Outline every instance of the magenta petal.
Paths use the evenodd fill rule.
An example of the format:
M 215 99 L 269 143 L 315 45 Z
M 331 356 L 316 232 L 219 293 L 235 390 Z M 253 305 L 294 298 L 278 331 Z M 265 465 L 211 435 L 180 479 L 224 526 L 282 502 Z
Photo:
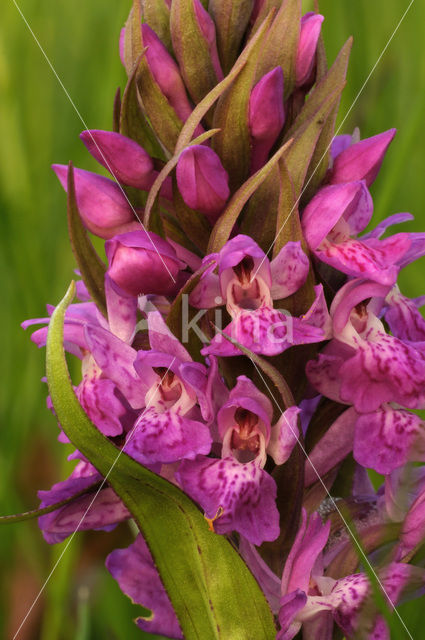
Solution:
M 77 530 L 102 529 L 108 530 L 120 522 L 131 516 L 121 501 L 111 488 L 103 488 L 94 499 L 96 493 L 89 493 L 78 498 L 69 504 L 39 518 L 39 525 L 44 537 L 49 544 L 61 542 Z M 48 491 L 39 491 L 38 496 L 41 501 L 40 508 L 51 505 L 68 498 L 97 482 L 101 481 L 101 476 L 93 468 L 90 474 L 90 465 L 80 462 L 67 480 L 57 483 Z M 84 475 L 79 475 L 81 469 Z
M 307 596 L 305 592 L 299 589 L 297 589 L 283 596 L 280 601 L 279 622 L 281 629 L 276 636 L 276 640 L 292 640 L 301 628 L 301 622 L 295 620 L 297 613 L 301 611 L 305 606 L 307 602 Z
M 169 329 L 166 324 L 160 313 L 156 311 L 156 312 L 148 312 L 148 325 L 150 346 L 152 350 L 162 352 L 174 357 L 180 362 L 191 362 L 192 360 L 189 354 L 185 348 Z
M 133 140 L 118 133 L 98 130 L 86 130 L 79 135 L 81 139 L 93 157 L 112 174 L 115 179 L 125 184 L 140 189 L 148 190 L 152 185 L 157 172 L 154 171 L 153 162 L 148 153 Z
M 176 477 L 183 488 L 204 510 L 208 518 L 214 518 L 221 506 L 223 514 L 214 521 L 214 528 L 217 533 L 224 533 L 238 531 L 254 544 L 259 545 L 265 541 L 273 541 L 279 534 L 279 515 L 275 504 L 276 494 L 276 486 L 274 480 L 253 461 L 243 464 L 230 457 L 219 460 L 199 458 L 194 461 L 184 461 L 179 468 Z
M 332 336 L 332 321 L 329 314 L 322 284 L 314 286 L 314 289 L 316 297 L 308 311 L 306 312 L 302 318 L 303 322 L 318 328 L 322 330 L 324 335 L 323 339 L 330 339 Z
M 281 596 L 280 581 L 278 577 L 269 567 L 257 551 L 254 545 L 246 540 L 245 536 L 240 536 L 239 547 L 238 551 L 255 577 L 267 599 L 271 609 L 274 614 L 278 613 L 279 609 Z
M 384 317 L 387 322 L 393 335 L 404 341 L 418 342 L 425 341 L 425 320 L 419 311 L 414 301 L 404 296 L 396 289 L 390 292 L 386 299 L 388 307 Z
M 109 332 L 103 329 L 92 327 L 87 327 L 85 333 L 89 349 L 93 356 L 97 364 L 105 376 L 113 381 L 133 408 L 139 408 L 144 406 L 146 393 L 149 387 L 149 381 L 140 379 L 135 370 L 133 364 L 136 358 L 137 352 L 124 342 Z
M 252 90 L 249 105 L 249 126 L 252 140 L 251 173 L 253 173 L 266 163 L 269 153 L 279 134 L 285 121 L 284 102 L 283 98 L 284 82 L 282 69 L 279 65 L 262 77 Z
M 301 25 L 296 62 L 296 82 L 297 86 L 301 86 L 307 82 L 310 78 L 315 62 L 317 44 L 320 33 L 322 23 L 324 19 L 322 15 L 310 12 L 301 18 Z
M 135 215 L 124 193 L 116 183 L 109 179 L 91 172 L 80 169 L 74 169 L 75 189 L 78 207 L 84 223 L 91 232 L 104 238 L 108 238 L 115 233 L 118 227 L 135 221 Z M 64 165 L 52 165 L 53 168 L 63 187 L 67 192 L 67 185 L 68 167 Z
M 323 526 L 320 516 L 316 513 L 312 514 L 307 521 L 307 512 L 303 508 L 302 515 L 302 520 L 295 540 L 286 560 L 281 583 L 282 595 L 289 593 L 297 589 L 307 592 L 309 587 L 309 582 L 314 565 L 319 555 L 322 551 L 328 539 L 330 528 L 330 520 Z
M 217 49 L 216 38 L 216 31 L 214 22 L 209 13 L 204 8 L 200 1 L 201 0 L 194 0 L 195 15 L 202 34 L 208 47 L 211 60 L 218 81 L 222 80 L 224 76 L 222 71 Z
M 155 233 L 139 230 L 118 235 L 106 242 L 105 249 L 109 264 L 108 275 L 114 283 L 130 296 L 155 293 L 160 295 L 170 293 L 175 286 L 178 273 L 183 265 L 178 259 L 171 245 Z
M 122 591 L 131 598 L 134 603 L 139 604 L 152 611 L 152 616 L 147 618 L 139 617 L 136 621 L 141 629 L 149 633 L 160 634 L 175 639 L 182 640 L 183 636 L 178 621 L 147 546 L 140 533 L 133 543 L 126 549 L 117 549 L 110 553 L 106 561 L 106 567 L 118 583 Z
M 306 366 L 306 374 L 309 381 L 318 392 L 327 397 L 338 402 L 342 402 L 340 392 L 341 380 L 339 374 L 340 369 L 344 362 L 342 357 L 324 354 L 319 354 L 316 360 L 309 361 Z
M 363 414 L 357 418 L 354 443 L 354 456 L 357 462 L 365 467 L 373 469 L 379 473 L 386 475 L 410 460 L 425 462 L 425 431 L 423 421 L 416 415 L 400 409 L 394 409 L 390 406 L 386 406 L 371 413 Z
M 331 594 L 323 599 L 328 601 L 332 606 L 334 618 L 338 625 L 343 629 L 344 633 L 351 637 L 354 632 L 358 621 L 358 615 L 370 588 L 368 578 L 363 574 L 353 574 L 337 581 L 332 590 Z
M 283 313 L 278 310 L 267 307 L 260 307 L 260 309 L 241 311 L 236 317 L 225 329 L 224 332 L 242 345 L 255 353 L 267 355 L 276 355 L 297 344 L 305 344 L 318 342 L 324 339 L 324 334 L 322 330 L 304 323 L 299 319 Z M 201 353 L 226 356 L 239 355 L 240 350 L 219 334 L 214 337 L 209 346 L 203 349 Z
M 305 209 L 302 216 L 302 226 L 306 241 L 312 250 L 316 250 L 343 215 L 346 220 L 355 214 L 356 210 L 360 207 L 364 207 L 365 190 L 364 183 L 357 181 L 353 181 L 348 183 L 328 186 L 321 189 L 318 192 L 309 203 Z
M 223 209 L 230 193 L 228 183 L 228 175 L 216 153 L 208 147 L 200 145 L 193 145 L 188 147 L 181 153 L 176 170 L 177 183 L 183 199 L 189 207 L 207 215 L 213 223 Z
M 334 422 L 311 451 L 305 466 L 305 486 L 308 487 L 341 462 L 352 451 L 353 447 L 356 420 L 358 416 L 354 409 L 350 408 L 342 413 Z
M 301 248 L 300 242 L 287 242 L 276 257 L 272 260 L 270 264 L 272 280 L 271 295 L 273 299 L 282 299 L 288 297 L 300 288 L 306 280 L 309 268 L 309 260 Z
M 416 349 L 380 331 L 374 342 L 362 343 L 354 356 L 341 366 L 339 373 L 341 382 L 341 398 L 346 402 L 352 403 L 359 412 L 366 413 L 376 410 L 385 402 L 394 402 L 411 409 L 418 409 L 425 408 L 425 356 Z
M 333 138 L 331 146 L 331 156 L 333 160 L 343 151 L 349 147 L 350 147 L 353 141 L 353 137 L 349 134 L 341 134 L 343 135 L 338 135 Z
M 287 461 L 291 454 L 293 449 L 299 439 L 298 415 L 302 409 L 295 406 L 287 408 L 276 424 L 272 428 L 270 441 L 267 447 L 267 452 L 273 459 L 276 465 L 280 465 Z
M 116 394 L 117 389 L 114 383 L 109 379 L 85 376 L 77 389 L 77 396 L 81 405 L 90 419 L 104 435 L 113 437 L 121 434 L 123 430 L 120 418 L 125 416 L 126 410 Z
M 152 406 L 143 411 L 136 423 L 134 428 L 129 434 L 125 446 L 126 453 L 131 456 L 142 464 L 152 464 L 157 462 L 170 463 L 186 458 L 191 459 L 195 458 L 197 454 L 209 454 L 212 440 L 208 428 L 202 423 L 180 415 L 170 410 L 160 413 Z
M 137 299 L 127 296 L 123 296 L 117 291 L 115 286 L 107 274 L 105 280 L 105 293 L 107 306 L 108 322 L 111 332 L 125 342 L 130 343 L 134 335 L 137 319 Z
M 378 173 L 389 145 L 395 136 L 396 130 L 391 129 L 387 131 L 370 138 L 365 139 L 349 147 L 340 153 L 335 159 L 331 179 L 333 184 L 365 179 L 368 187 L 372 184 Z
M 422 491 L 411 506 L 404 520 L 400 537 L 400 542 L 398 550 L 400 558 L 408 553 L 424 540 L 425 534 L 425 491 Z
M 395 224 L 400 224 L 409 221 L 413 220 L 415 218 L 409 213 L 398 213 L 388 217 L 382 221 L 373 229 L 366 234 L 365 233 L 362 237 L 363 240 L 369 238 L 380 238 L 386 231 L 389 227 Z
M 392 284 L 396 281 L 399 269 L 396 265 L 397 261 L 407 252 L 410 246 L 410 240 L 407 234 L 398 234 L 381 241 L 372 239 L 364 241 L 349 238 L 338 243 L 325 241 L 316 252 L 317 258 L 352 277 L 368 278 L 382 284 Z
M 148 47 L 145 55 L 152 74 L 159 87 L 181 120 L 186 121 L 192 111 L 178 66 L 154 31 L 145 22 L 142 25 L 143 45 Z

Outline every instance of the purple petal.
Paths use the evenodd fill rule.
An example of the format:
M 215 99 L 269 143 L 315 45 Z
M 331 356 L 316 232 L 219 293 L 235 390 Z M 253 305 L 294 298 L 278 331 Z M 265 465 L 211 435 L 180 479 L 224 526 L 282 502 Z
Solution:
M 137 352 L 124 342 L 109 332 L 103 329 L 87 326 L 85 333 L 88 346 L 97 364 L 105 376 L 113 381 L 133 408 L 139 408 L 144 406 L 146 393 L 150 385 L 148 381 L 140 379 L 135 370 L 133 364 L 136 358 Z
M 103 238 L 111 238 L 121 226 L 131 223 L 136 223 L 135 215 L 124 193 L 116 183 L 105 177 L 80 169 L 74 169 L 75 189 L 78 207 L 85 226 L 93 233 Z M 63 187 L 67 192 L 67 185 L 68 167 L 64 165 L 52 165 L 53 168 Z
M 230 457 L 219 460 L 200 458 L 192 462 L 184 461 L 179 468 L 176 477 L 183 488 L 204 510 L 207 517 L 213 519 L 221 506 L 224 513 L 214 521 L 214 530 L 220 534 L 237 531 L 246 537 L 252 543 L 258 545 L 265 541 L 273 541 L 279 534 L 279 515 L 275 504 L 276 494 L 276 486 L 274 480 L 253 461 L 243 464 Z
M 204 8 L 200 1 L 201 0 L 194 0 L 195 15 L 202 34 L 208 47 L 211 60 L 218 81 L 222 80 L 224 76 L 222 71 L 217 49 L 216 38 L 216 31 L 214 22 L 209 13 Z
M 282 595 L 288 594 L 295 590 L 299 589 L 304 592 L 308 591 L 311 574 L 314 565 L 319 555 L 322 551 L 328 539 L 330 528 L 330 520 L 323 526 L 320 516 L 316 513 L 312 514 L 307 521 L 307 512 L 303 508 L 302 515 L 302 520 L 296 538 L 286 560 L 283 572 L 281 585 Z
M 362 239 L 371 238 L 380 238 L 386 231 L 389 227 L 395 224 L 400 224 L 414 219 L 410 213 L 399 213 L 388 217 L 379 223 L 376 227 L 366 234 L 362 236 Z
M 148 47 L 145 55 L 152 74 L 159 87 L 179 117 L 183 122 L 187 120 L 192 111 L 180 73 L 178 66 L 154 31 L 145 23 L 142 26 L 143 44 Z
M 140 294 L 166 294 L 171 292 L 175 286 L 178 274 L 183 265 L 178 259 L 173 248 L 165 240 L 153 233 L 140 230 L 118 235 L 106 242 L 105 249 L 109 264 L 108 274 L 112 281 L 128 295 L 136 297 Z
M 401 405 L 413 409 L 425 408 L 425 357 L 421 352 L 397 339 L 382 332 L 378 332 L 375 338 L 376 342 L 363 342 L 354 356 L 341 366 L 339 373 L 341 381 L 341 397 L 344 402 L 352 403 L 359 412 L 366 413 L 376 410 L 385 402 L 396 402 Z
M 297 621 L 296 618 L 297 614 L 304 608 L 307 602 L 307 597 L 304 591 L 297 589 L 296 590 L 283 596 L 281 599 L 279 614 L 279 622 L 281 629 L 276 636 L 276 640 L 292 640 L 301 628 L 301 622 Z
M 388 308 L 385 314 L 385 318 L 393 335 L 401 340 L 415 342 L 425 341 L 425 320 L 419 311 L 414 301 L 404 296 L 395 288 L 387 297 Z
M 192 360 L 188 352 L 167 326 L 160 313 L 158 312 L 148 312 L 148 320 L 149 338 L 151 349 L 153 350 L 162 352 L 174 357 L 181 362 L 191 362 Z
M 316 250 L 339 220 L 343 216 L 347 221 L 352 216 L 356 217 L 358 208 L 361 212 L 361 219 L 365 218 L 366 201 L 370 203 L 367 196 L 367 190 L 363 182 L 355 181 L 344 184 L 340 184 L 328 186 L 321 189 L 318 192 L 309 203 L 305 209 L 302 216 L 302 226 L 305 238 L 308 244 L 312 250 Z
M 230 194 L 228 183 L 228 175 L 216 153 L 208 147 L 201 145 L 193 145 L 186 148 L 181 154 L 177 164 L 176 173 L 178 187 L 184 200 L 189 207 L 207 215 L 213 224 L 223 209 Z
M 322 15 L 311 12 L 303 16 L 301 20 L 301 26 L 296 61 L 296 85 L 301 86 L 309 80 L 312 73 L 315 62 L 317 44 L 320 33 L 322 23 L 324 19 Z
M 281 596 L 280 589 L 280 580 L 277 576 L 268 566 L 257 551 L 254 545 L 241 535 L 238 550 L 259 584 L 268 602 L 273 613 L 275 614 L 279 612 Z
M 340 369 L 344 362 L 342 357 L 324 354 L 319 354 L 316 360 L 309 361 L 306 366 L 306 374 L 309 381 L 318 392 L 327 397 L 337 402 L 342 402 L 340 392 L 341 380 L 339 374 Z
M 115 286 L 107 274 L 105 280 L 105 289 L 109 326 L 112 333 L 127 343 L 131 343 L 134 336 L 137 319 L 137 299 L 127 296 L 123 296 L 117 291 Z
M 332 323 L 327 306 L 322 284 L 314 286 L 316 297 L 309 310 L 302 317 L 302 321 L 306 324 L 317 327 L 323 331 L 323 339 L 330 339 L 332 336 Z
M 396 264 L 406 253 L 410 246 L 410 240 L 407 234 L 397 234 L 382 241 L 371 239 L 364 241 L 353 239 L 347 239 L 337 243 L 325 241 L 316 252 L 316 256 L 322 261 L 328 264 L 352 277 L 368 278 L 383 284 L 392 284 L 396 281 L 399 269 Z
M 366 180 L 367 186 L 371 185 L 375 179 L 378 173 L 389 145 L 395 136 L 396 130 L 391 129 L 387 131 L 370 138 L 364 139 L 357 143 L 352 145 L 340 153 L 335 159 L 331 179 L 332 184 L 354 181 L 352 180 Z
M 353 142 L 353 137 L 349 134 L 345 134 L 341 135 L 338 135 L 333 138 L 331 148 L 331 156 L 333 160 L 343 151 L 349 147 L 350 147 Z
M 374 469 L 379 473 L 386 475 L 410 460 L 425 462 L 425 431 L 423 422 L 418 416 L 407 411 L 386 406 L 372 413 L 362 414 L 358 419 L 356 424 L 354 444 L 354 456 L 357 462 L 365 467 Z
M 106 564 L 107 569 L 117 581 L 121 589 L 135 604 L 139 604 L 153 612 L 149 618 L 139 618 L 135 621 L 141 629 L 149 633 L 160 634 L 175 639 L 183 639 L 182 632 L 168 596 L 157 571 L 147 546 L 140 534 L 127 549 L 116 549 L 107 557 Z
M 347 635 L 351 636 L 355 631 L 357 624 L 359 612 L 369 592 L 369 582 L 367 578 L 364 574 L 353 574 L 337 581 L 331 593 L 327 598 L 332 605 L 334 618 L 337 623 Z
M 77 390 L 77 396 L 81 405 L 90 419 L 104 435 L 113 437 L 119 435 L 123 432 L 123 427 L 120 419 L 125 417 L 127 411 L 118 397 L 116 393 L 117 389 L 114 383 L 110 380 L 103 378 L 99 378 L 92 375 L 85 375 Z
M 271 295 L 273 299 L 282 299 L 288 297 L 300 288 L 306 280 L 309 268 L 309 260 L 301 248 L 300 242 L 287 242 L 276 257 L 272 260 L 270 264 L 272 280 Z
M 125 446 L 125 452 L 142 464 L 152 464 L 157 462 L 170 463 L 186 458 L 193 459 L 199 454 L 208 454 L 210 450 L 212 441 L 208 428 L 202 423 L 180 415 L 170 410 L 159 413 L 155 407 L 148 407 L 140 416 L 128 437 Z
M 81 139 L 92 156 L 113 175 L 116 180 L 139 189 L 149 190 L 157 174 L 154 168 L 153 162 L 148 153 L 133 140 L 118 133 L 99 130 L 86 130 L 79 135 Z
M 257 171 L 267 160 L 269 153 L 283 126 L 285 119 L 283 94 L 284 86 L 283 70 L 279 65 L 262 77 L 252 90 L 249 103 L 249 126 L 252 140 L 251 173 Z
M 267 447 L 267 452 L 273 459 L 276 465 L 280 465 L 287 461 L 291 454 L 293 449 L 297 442 L 299 437 L 298 418 L 301 409 L 295 406 L 287 408 L 276 424 L 272 428 L 270 441 Z
M 357 413 L 351 408 L 342 413 L 329 428 L 312 450 L 306 463 L 305 470 L 305 487 L 309 486 L 325 475 L 329 471 L 337 465 L 352 451 L 353 447 L 355 429 Z
M 268 440 L 270 433 L 270 425 L 273 413 L 272 405 L 269 399 L 255 387 L 251 380 L 244 376 L 238 376 L 236 385 L 232 390 L 227 401 L 219 410 L 217 418 L 220 434 L 222 438 L 230 427 L 231 429 L 235 424 L 235 411 L 239 408 L 249 411 L 258 417 L 264 433 Z
M 411 506 L 404 520 L 400 536 L 400 542 L 398 548 L 399 558 L 403 557 L 421 543 L 422 543 L 425 537 L 425 491 L 422 491 Z
M 267 355 L 276 355 L 297 344 L 305 344 L 319 342 L 325 338 L 321 329 L 305 324 L 299 319 L 283 313 L 278 310 L 267 307 L 263 307 L 253 310 L 243 310 L 237 316 L 223 331 L 241 344 L 255 353 Z M 206 355 L 210 353 L 216 355 L 229 356 L 241 354 L 239 349 L 219 334 L 214 337 L 209 346 L 203 349 L 202 353 Z

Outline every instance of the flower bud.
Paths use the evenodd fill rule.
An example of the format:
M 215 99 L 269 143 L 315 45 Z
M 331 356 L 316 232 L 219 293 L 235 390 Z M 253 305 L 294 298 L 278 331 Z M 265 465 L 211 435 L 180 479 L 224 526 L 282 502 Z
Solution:
M 217 49 L 215 24 L 210 15 L 204 8 L 200 1 L 201 0 L 194 0 L 194 5 L 195 13 L 201 32 L 207 43 L 213 67 L 217 76 L 218 81 L 222 80 L 224 76 L 222 71 Z
M 147 190 L 151 187 L 157 173 L 154 169 L 153 161 L 147 152 L 133 140 L 118 133 L 98 130 L 86 130 L 79 135 L 91 155 L 115 177 L 118 181 L 135 188 Z
M 391 129 L 387 131 L 372 137 L 360 141 L 350 146 L 337 155 L 334 161 L 333 168 L 330 179 L 332 184 L 361 180 L 365 179 L 367 186 L 370 186 L 376 178 L 383 161 L 386 152 L 389 145 L 395 136 L 396 130 Z
M 301 27 L 296 60 L 296 86 L 302 86 L 308 82 L 313 71 L 315 60 L 318 39 L 320 34 L 321 26 L 324 19 L 322 15 L 310 12 L 304 15 L 301 19 Z
M 181 120 L 185 122 L 193 110 L 188 99 L 182 78 L 180 74 L 178 66 L 154 31 L 145 23 L 142 26 L 143 44 L 148 47 L 146 51 L 146 59 L 152 74 L 159 87 Z
M 268 155 L 282 128 L 285 120 L 283 101 L 284 81 L 282 68 L 277 66 L 261 78 L 252 91 L 249 104 L 249 125 L 252 141 L 251 172 L 255 172 L 267 161 Z
M 125 293 L 131 296 L 154 293 L 160 295 L 168 294 L 175 286 L 178 273 L 185 265 L 178 259 L 172 246 L 158 235 L 142 230 L 133 231 L 119 235 L 106 242 L 105 249 L 109 265 L 108 274 L 111 280 Z
M 84 224 L 89 231 L 105 239 L 110 238 L 121 231 L 123 226 L 127 229 L 128 225 L 139 224 L 135 219 L 134 213 L 123 192 L 115 182 L 107 178 L 82 169 L 74 169 L 74 176 L 77 205 Z M 68 169 L 67 165 L 51 165 L 63 187 L 67 192 Z
M 176 172 L 178 188 L 186 204 L 191 208 L 204 213 L 213 224 L 223 209 L 230 193 L 228 183 L 228 175 L 216 153 L 208 147 L 200 145 L 194 145 L 187 148 L 181 153 L 177 166 Z

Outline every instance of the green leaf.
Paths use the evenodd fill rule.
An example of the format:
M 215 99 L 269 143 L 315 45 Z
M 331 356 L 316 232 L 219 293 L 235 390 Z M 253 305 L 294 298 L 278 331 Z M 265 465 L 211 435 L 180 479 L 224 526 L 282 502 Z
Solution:
M 207 42 L 200 28 L 196 15 L 193 0 L 173 0 L 171 7 L 170 22 L 171 33 L 174 52 L 179 63 L 180 70 L 185 84 L 194 102 L 197 103 L 205 97 L 217 83 L 218 80 L 212 62 Z
M 224 74 L 228 72 L 236 59 L 242 40 L 243 36 L 248 25 L 254 3 L 254 0 L 210 0 L 209 5 L 209 10 L 214 20 L 216 27 L 217 46 L 222 67 Z
M 96 491 L 101 487 L 101 483 L 97 482 L 76 493 L 70 497 L 46 507 L 32 510 L 23 513 L 1 516 L 0 517 L 0 525 L 7 524 L 29 520 L 38 517 L 48 514 L 58 509 L 71 503 L 75 500 L 80 497 Z
M 214 113 L 213 126 L 220 129 L 219 133 L 215 136 L 212 146 L 214 150 L 219 156 L 229 176 L 231 192 L 240 187 L 249 174 L 251 151 L 251 142 L 249 126 L 249 101 L 255 78 L 256 70 L 264 50 L 264 43 L 268 28 L 271 22 L 271 15 L 266 20 L 263 27 L 258 33 L 246 59 L 246 63 L 231 86 L 223 93 L 219 100 Z
M 141 29 L 141 24 L 142 20 L 141 15 L 141 9 L 140 0 L 133 0 L 132 7 L 125 25 L 124 50 L 124 59 L 125 67 L 129 76 L 131 75 L 137 61 L 142 53 L 143 47 Z
M 274 640 L 276 632 L 273 618 L 263 594 L 241 558 L 226 539 L 211 532 L 204 518 L 193 502 L 174 485 L 140 465 L 114 446 L 90 421 L 76 398 L 69 375 L 63 348 L 63 323 L 66 309 L 73 299 L 76 286 L 72 283 L 64 299 L 56 308 L 51 318 L 46 348 L 48 386 L 58 420 L 71 441 L 107 480 L 132 514 L 151 551 L 160 575 L 177 615 L 186 640 L 229 640 L 245 640 L 250 635 L 259 640 Z
M 157 140 L 150 124 L 144 114 L 140 104 L 140 99 L 136 79 L 138 68 L 135 66 L 128 80 L 123 96 L 121 108 L 120 119 L 119 132 L 124 135 L 134 140 L 148 152 L 151 156 L 163 159 L 165 157 L 164 152 Z
M 164 44 L 171 54 L 173 54 L 170 29 L 170 10 L 164 0 L 142 0 L 143 21 L 147 23 L 157 35 L 163 44 Z
M 292 142 L 290 139 L 286 144 L 279 149 L 266 164 L 249 178 L 233 195 L 224 211 L 216 223 L 212 231 L 209 243 L 208 252 L 212 253 L 220 251 L 227 241 L 242 209 L 249 199 L 266 178 L 279 160 L 282 155 L 290 149 Z
M 257 81 L 263 76 L 277 66 L 281 66 L 283 71 L 284 81 L 284 88 L 285 98 L 291 94 L 295 84 L 295 66 L 300 29 L 301 11 L 301 0 L 284 0 L 281 4 L 280 8 L 267 34 L 267 38 L 257 70 L 256 77 Z
M 72 249 L 83 280 L 89 292 L 91 297 L 105 317 L 107 316 L 104 282 L 106 267 L 95 250 L 81 219 L 76 200 L 73 165 L 69 162 L 68 173 L 67 196 L 68 228 Z

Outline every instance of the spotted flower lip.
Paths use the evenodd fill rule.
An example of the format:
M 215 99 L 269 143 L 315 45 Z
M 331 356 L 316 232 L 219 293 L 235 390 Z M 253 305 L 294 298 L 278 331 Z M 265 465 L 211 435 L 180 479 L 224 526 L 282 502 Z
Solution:
M 394 284 L 400 267 L 397 266 L 411 247 L 410 234 L 400 233 L 383 240 L 372 238 L 354 238 L 358 233 L 364 230 L 371 218 L 373 209 L 372 200 L 364 180 L 332 185 L 322 188 L 313 198 L 303 212 L 302 225 L 306 240 L 318 259 L 328 264 L 352 277 L 368 278 L 384 284 Z
M 204 276 L 189 298 L 194 307 L 209 308 L 224 304 L 233 320 L 223 331 L 254 352 L 272 355 L 280 353 L 294 344 L 317 342 L 325 338 L 324 328 L 309 322 L 309 311 L 304 319 L 290 317 L 282 311 L 273 308 L 273 299 L 281 299 L 289 296 L 303 284 L 307 276 L 309 264 L 299 242 L 288 242 L 271 262 L 257 244 L 249 236 L 239 235 L 228 241 L 219 254 L 207 256 L 204 261 L 211 261 L 211 267 L 205 271 Z M 211 354 L 225 356 L 238 355 L 239 351 L 235 346 L 218 334 L 208 346 L 201 351 L 205 355 Z M 319 288 L 316 292 L 319 300 L 321 294 Z M 218 274 L 213 272 L 218 265 Z M 324 314 L 322 322 L 326 322 Z M 316 301 L 315 308 L 320 304 Z

